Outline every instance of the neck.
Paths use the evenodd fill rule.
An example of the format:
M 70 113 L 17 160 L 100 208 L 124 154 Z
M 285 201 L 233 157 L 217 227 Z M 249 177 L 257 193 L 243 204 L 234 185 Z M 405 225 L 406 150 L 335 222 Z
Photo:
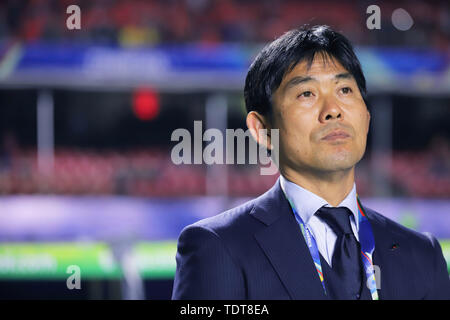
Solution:
M 349 169 L 331 172 L 300 172 L 293 170 L 290 168 L 280 168 L 281 174 L 288 180 L 317 195 L 326 200 L 330 205 L 335 206 L 339 205 L 346 197 L 350 192 L 354 183 L 354 167 Z

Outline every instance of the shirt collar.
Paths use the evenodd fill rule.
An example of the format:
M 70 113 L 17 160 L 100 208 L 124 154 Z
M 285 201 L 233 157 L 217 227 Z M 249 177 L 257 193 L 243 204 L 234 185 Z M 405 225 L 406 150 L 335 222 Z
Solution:
M 285 194 L 295 207 L 297 212 L 305 224 L 308 224 L 309 219 L 323 206 L 332 207 L 326 200 L 298 185 L 288 180 L 281 175 L 280 176 L 280 185 Z M 347 207 L 352 212 L 357 230 L 359 225 L 359 214 L 356 193 L 356 184 L 354 183 L 351 190 L 347 196 L 337 207 Z

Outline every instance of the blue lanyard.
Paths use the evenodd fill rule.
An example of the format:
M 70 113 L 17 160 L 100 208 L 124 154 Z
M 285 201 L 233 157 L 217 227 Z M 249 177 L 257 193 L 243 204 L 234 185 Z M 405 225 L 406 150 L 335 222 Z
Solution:
M 357 196 L 359 227 L 358 233 L 361 247 L 361 256 L 366 274 L 367 284 L 371 294 L 372 300 L 378 300 L 379 298 L 376 286 L 375 275 L 372 258 L 375 247 L 375 242 L 370 224 L 362 208 L 358 195 Z M 318 247 L 314 237 L 310 229 L 305 224 L 297 212 L 293 203 L 285 194 L 290 204 L 306 242 L 314 263 L 317 272 L 325 293 L 327 295 L 322 269 Z

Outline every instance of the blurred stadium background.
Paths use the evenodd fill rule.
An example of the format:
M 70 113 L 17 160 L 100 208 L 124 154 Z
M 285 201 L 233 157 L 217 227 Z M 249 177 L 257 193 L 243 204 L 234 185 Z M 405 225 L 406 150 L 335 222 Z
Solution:
M 304 24 L 327 24 L 344 33 L 355 45 L 367 78 L 372 121 L 366 154 L 357 167 L 357 188 L 364 204 L 411 228 L 432 233 L 439 239 L 450 266 L 450 6 L 448 1 L 340 1 L 178 0 L 22 1 L 0 1 L 0 298 L 119 299 L 170 299 L 175 265 L 176 239 L 184 226 L 202 218 L 216 214 L 262 193 L 274 183 L 278 176 L 260 176 L 258 165 L 174 165 L 170 159 L 172 131 L 179 127 L 193 131 L 194 120 L 202 120 L 205 128 L 246 128 L 242 88 L 248 66 L 260 47 L 286 31 Z M 408 31 L 399 31 L 391 22 L 391 13 L 398 8 L 404 8 L 415 22 Z M 66 8 L 74 3 L 81 8 L 81 30 L 68 30 Z M 375 3 L 381 8 L 381 30 L 368 30 L 366 8 Z M 68 290 L 66 268 L 77 264 L 81 270 L 81 290 Z

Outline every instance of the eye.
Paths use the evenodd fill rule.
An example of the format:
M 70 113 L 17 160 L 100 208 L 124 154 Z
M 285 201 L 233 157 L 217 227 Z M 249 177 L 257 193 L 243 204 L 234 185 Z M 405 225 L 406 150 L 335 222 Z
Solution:
M 306 98 L 311 97 L 313 95 L 311 91 L 306 91 L 302 92 L 300 95 L 299 94 L 297 98 L 302 96 Z
M 343 87 L 345 88 L 341 88 L 341 92 L 346 95 L 347 94 L 351 93 L 352 91 L 353 90 L 349 87 Z

